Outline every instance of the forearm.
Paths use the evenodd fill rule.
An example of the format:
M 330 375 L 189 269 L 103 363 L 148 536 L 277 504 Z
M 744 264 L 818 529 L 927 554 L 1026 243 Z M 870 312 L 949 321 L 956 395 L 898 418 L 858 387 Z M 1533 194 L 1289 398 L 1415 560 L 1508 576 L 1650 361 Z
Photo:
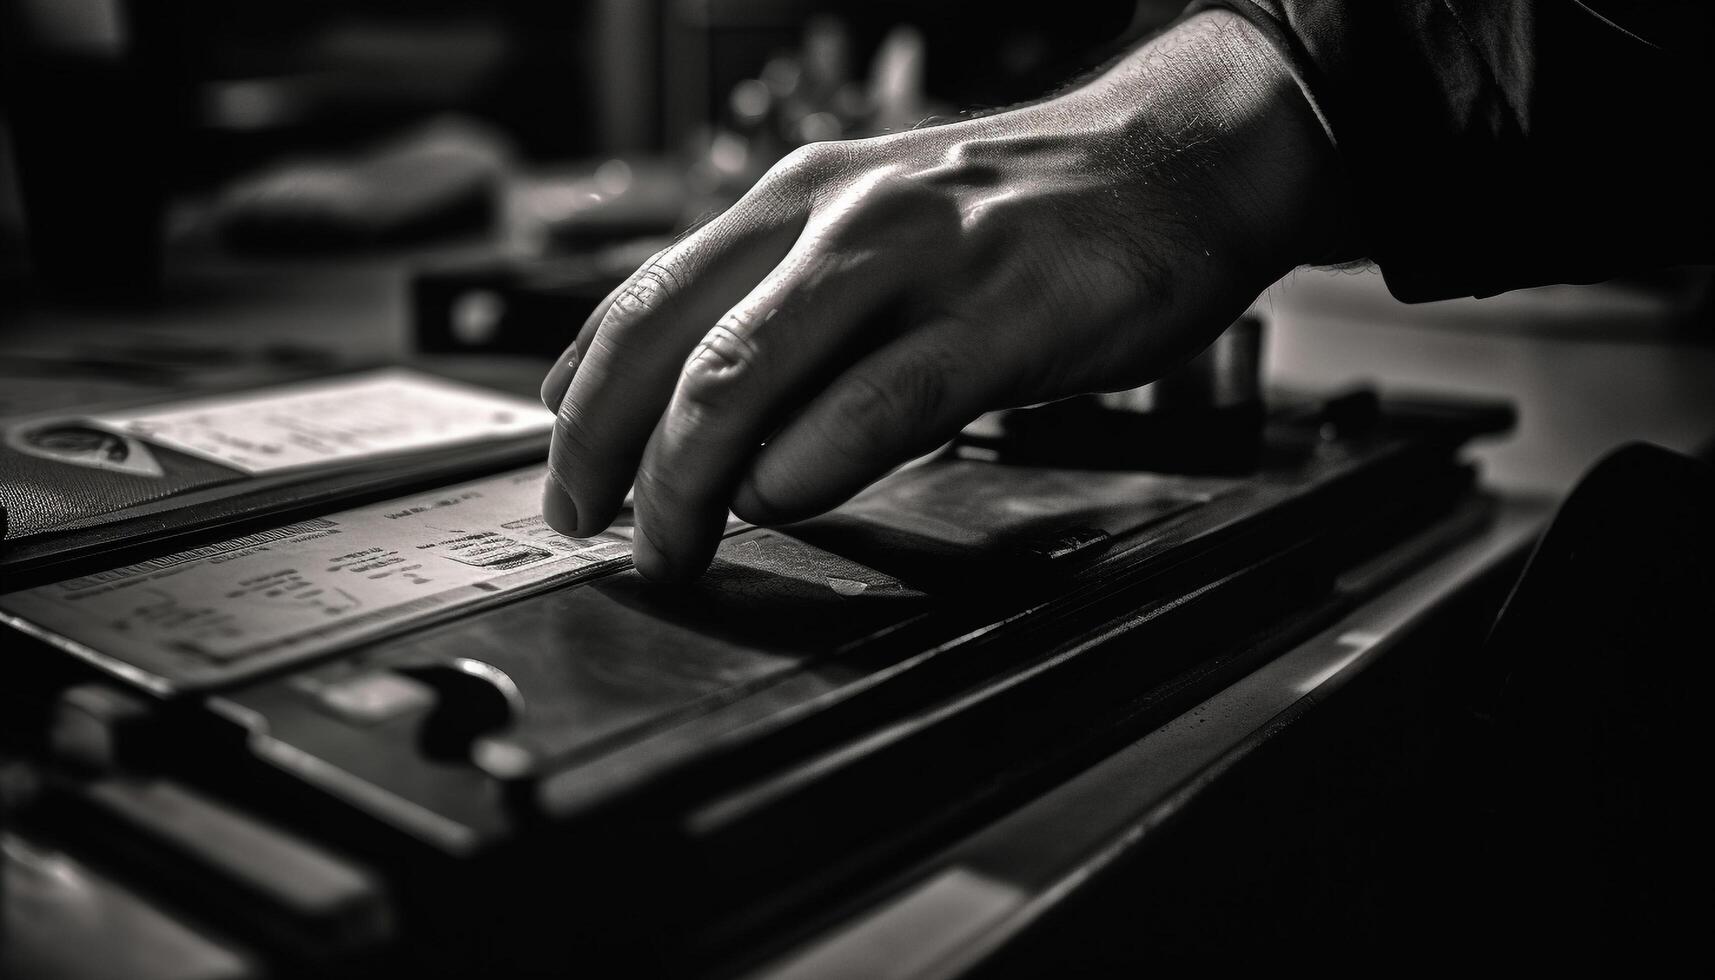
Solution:
M 1129 179 L 1166 181 L 1199 198 L 1210 196 L 1211 243 L 1231 250 L 1270 281 L 1299 264 L 1353 259 L 1355 244 L 1338 157 L 1324 129 L 1278 51 L 1254 24 L 1228 11 L 1216 9 L 1196 14 L 1115 64 L 1078 94 L 1090 111 L 1122 122 L 1124 143 L 1134 152 L 1138 170 Z

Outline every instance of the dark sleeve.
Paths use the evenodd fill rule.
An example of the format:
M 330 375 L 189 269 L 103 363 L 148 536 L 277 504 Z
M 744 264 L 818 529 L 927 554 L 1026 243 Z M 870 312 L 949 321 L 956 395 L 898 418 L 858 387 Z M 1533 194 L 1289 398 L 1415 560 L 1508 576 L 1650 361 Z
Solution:
M 1544 0 L 1203 0 L 1238 12 L 1267 33 L 1283 54 L 1336 145 L 1352 188 L 1366 256 L 1376 261 L 1396 297 L 1410 301 L 1492 293 L 1543 283 L 1595 281 L 1637 269 L 1715 261 L 1715 158 L 1710 149 L 1715 127 L 1715 5 L 1705 0 L 1609 3 Z

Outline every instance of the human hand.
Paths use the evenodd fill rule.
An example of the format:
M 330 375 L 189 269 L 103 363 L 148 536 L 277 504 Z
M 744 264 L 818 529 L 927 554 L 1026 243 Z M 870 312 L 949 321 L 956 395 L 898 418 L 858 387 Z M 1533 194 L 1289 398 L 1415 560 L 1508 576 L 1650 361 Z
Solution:
M 543 400 L 558 411 L 543 505 L 548 522 L 563 533 L 590 536 L 609 525 L 635 481 L 635 565 L 651 579 L 687 578 L 701 572 L 714 554 L 729 510 L 758 525 L 799 519 L 835 506 L 897 465 L 936 447 L 985 410 L 1146 383 L 1199 350 L 1273 280 L 1299 262 L 1330 257 L 1339 247 L 1339 195 L 1328 141 L 1274 52 L 1249 24 L 1223 11 L 1191 17 L 1078 89 L 1040 103 L 958 123 L 855 141 L 812 144 L 788 156 L 731 209 L 652 258 L 594 311 L 543 386 Z

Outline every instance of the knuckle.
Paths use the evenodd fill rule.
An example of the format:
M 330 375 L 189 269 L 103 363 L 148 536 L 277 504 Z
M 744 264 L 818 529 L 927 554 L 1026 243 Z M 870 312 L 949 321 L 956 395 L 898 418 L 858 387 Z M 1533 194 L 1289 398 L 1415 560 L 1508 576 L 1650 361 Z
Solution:
M 614 301 L 613 309 L 628 319 L 652 314 L 659 311 L 679 290 L 681 283 L 671 264 L 662 258 L 655 258 L 644 265 L 624 287 Z
M 953 142 L 942 151 L 940 172 L 948 179 L 967 186 L 993 186 L 1001 181 L 1003 174 L 999 161 L 1001 154 L 997 152 L 992 141 L 980 139 L 962 139 Z
M 737 325 L 723 321 L 715 326 L 703 339 L 688 358 L 681 375 L 681 395 L 692 407 L 711 408 L 725 402 L 727 393 L 739 382 L 760 370 L 762 355 L 759 346 Z
M 939 170 L 955 173 L 961 172 L 972 163 L 977 156 L 977 141 L 970 138 L 962 138 L 949 141 L 938 152 Z
M 761 360 L 761 349 L 745 327 L 742 318 L 736 315 L 725 318 L 714 326 L 698 345 L 697 355 L 706 354 L 712 363 L 733 372 L 756 366 Z
M 760 203 L 784 214 L 808 209 L 827 197 L 851 173 L 853 152 L 850 143 L 836 141 L 805 144 L 787 154 L 768 171 L 752 191 Z
M 843 154 L 842 144 L 834 141 L 808 143 L 791 151 L 772 168 L 770 175 L 777 179 L 789 179 L 815 181 L 831 176 L 836 169 Z

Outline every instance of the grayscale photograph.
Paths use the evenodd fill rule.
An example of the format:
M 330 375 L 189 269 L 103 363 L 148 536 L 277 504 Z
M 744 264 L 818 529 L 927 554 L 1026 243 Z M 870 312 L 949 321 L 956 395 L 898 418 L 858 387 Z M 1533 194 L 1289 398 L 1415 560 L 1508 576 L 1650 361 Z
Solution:
M 1715 5 L 1681 0 L 0 0 L 0 980 L 506 980 L 974 980 L 1167 977 L 1666 976 L 1701 961 L 1710 807 L 1690 784 L 1712 739 L 1694 707 L 1715 681 Z

